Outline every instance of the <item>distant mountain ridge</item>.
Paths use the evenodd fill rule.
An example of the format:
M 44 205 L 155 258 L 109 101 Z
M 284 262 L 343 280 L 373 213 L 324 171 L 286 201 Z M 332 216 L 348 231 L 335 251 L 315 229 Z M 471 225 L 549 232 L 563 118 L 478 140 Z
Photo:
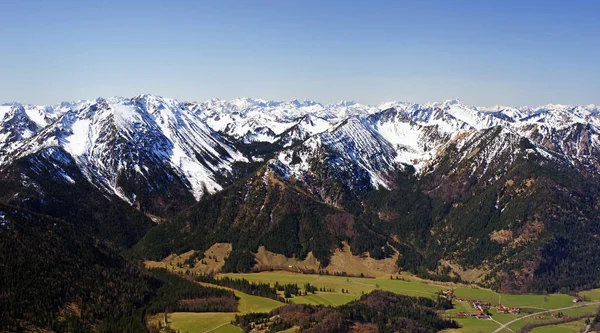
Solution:
M 583 259 L 600 249 L 595 238 L 600 234 L 600 112 L 596 106 L 549 105 L 538 107 L 510 107 L 476 108 L 455 100 L 427 104 L 388 102 L 372 107 L 348 101 L 325 105 L 310 100 L 270 101 L 246 98 L 227 101 L 184 102 L 152 95 L 142 95 L 131 98 L 108 98 L 39 107 L 14 103 L 0 106 L 0 201 L 78 223 L 86 233 L 120 247 L 133 247 L 137 256 L 159 259 L 173 252 L 204 250 L 216 242 L 233 243 L 233 251 L 227 267 L 238 270 L 247 269 L 258 246 L 289 256 L 305 257 L 310 251 L 325 267 L 334 248 L 345 240 L 357 256 L 367 252 L 376 259 L 389 255 L 394 247 L 400 254 L 396 268 L 431 276 L 459 277 L 462 272 L 476 268 L 488 273 L 476 277 L 479 283 L 508 291 L 552 290 L 599 285 L 595 270 L 600 266 L 600 259 Z
M 353 127 L 353 131 L 374 132 L 394 148 L 383 153 L 399 162 L 417 166 L 431 159 L 440 145 L 442 137 L 446 140 L 460 132 L 503 126 L 545 147 L 575 159 L 596 148 L 596 140 L 600 121 L 598 108 L 594 105 L 582 106 L 548 105 L 535 108 L 525 107 L 506 107 L 480 108 L 468 106 L 457 100 L 422 105 L 404 102 L 386 102 L 373 107 L 346 101 L 325 105 L 309 100 L 274 101 L 246 98 L 224 101 L 216 99 L 197 103 L 183 102 L 151 95 L 142 95 L 132 98 L 114 98 L 62 103 L 55 106 L 36 106 L 13 103 L 0 106 L 0 168 L 19 158 L 31 155 L 49 147 L 60 147 L 72 157 L 91 183 L 131 203 L 136 200 L 118 180 L 144 178 L 157 172 L 189 189 L 195 199 L 199 199 L 206 193 L 214 193 L 222 188 L 223 181 L 218 179 L 231 172 L 231 163 L 244 162 L 261 156 L 246 156 L 234 147 L 234 143 L 275 143 L 285 148 L 314 136 L 329 136 L 346 128 L 341 125 L 351 119 L 356 124 L 363 124 L 361 129 Z M 585 150 L 562 147 L 559 141 L 574 141 Z M 584 139 L 578 133 L 584 131 L 588 139 Z

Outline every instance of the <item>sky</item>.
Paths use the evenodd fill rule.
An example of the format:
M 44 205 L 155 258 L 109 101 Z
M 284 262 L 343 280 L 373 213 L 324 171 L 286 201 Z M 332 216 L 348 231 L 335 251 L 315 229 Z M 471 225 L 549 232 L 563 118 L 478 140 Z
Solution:
M 497 105 L 600 104 L 600 1 L 509 0 L 463 1 L 404 1 L 400 0 L 362 1 L 295 0 L 255 1 L 173 1 L 0 0 L 0 102 L 15 101 L 36 104 L 53 104 L 61 101 L 117 96 L 128 97 L 148 93 L 190 101 L 199 101 L 211 98 L 230 99 L 242 96 L 275 100 L 309 99 L 327 103 L 350 99 L 366 105 L 395 100 L 423 103 L 458 98 L 468 104 L 483 106 Z

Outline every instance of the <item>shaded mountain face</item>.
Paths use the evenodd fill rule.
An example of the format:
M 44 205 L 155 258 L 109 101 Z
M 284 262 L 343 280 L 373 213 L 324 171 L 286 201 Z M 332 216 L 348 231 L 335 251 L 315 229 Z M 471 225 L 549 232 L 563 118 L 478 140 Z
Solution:
M 0 330 L 4 332 L 28 332 L 41 331 L 64 332 L 147 332 L 145 316 L 163 312 L 167 308 L 173 311 L 197 311 L 202 312 L 225 311 L 233 312 L 237 310 L 237 296 L 231 291 L 203 286 L 170 273 L 164 269 L 154 269 L 147 271 L 125 260 L 115 252 L 79 230 L 77 225 L 22 209 L 0 203 L 0 301 Z M 192 307 L 187 302 L 197 302 Z
M 471 135 L 460 142 L 451 142 L 444 152 L 443 157 L 420 182 L 423 190 L 433 203 L 431 236 L 427 238 L 423 253 L 430 256 L 438 250 L 438 255 L 427 260 L 432 269 L 436 264 L 435 258 L 443 258 L 466 267 L 484 267 L 489 269 L 486 278 L 492 286 L 508 291 L 549 290 L 595 285 L 596 281 L 592 267 L 598 267 L 591 254 L 597 243 L 595 239 L 600 224 L 597 215 L 598 177 L 591 178 L 571 163 L 570 158 L 549 151 L 516 134 L 497 126 Z
M 83 233 L 79 232 L 69 223 L 6 205 L 0 203 L 0 268 L 3 272 L 0 285 L 0 330 L 13 332 L 22 331 L 36 331 L 40 330 L 89 332 L 100 329 L 107 329 L 105 321 L 117 321 L 122 317 L 128 320 L 132 332 L 144 331 L 141 312 L 135 313 L 155 292 L 157 283 L 144 274 L 134 265 L 128 263 L 119 256 Z
M 0 193 L 1 200 L 73 221 L 77 216 L 94 212 L 81 226 L 86 233 L 128 248 L 145 234 L 133 252 L 155 260 L 174 252 L 205 249 L 216 242 L 233 242 L 234 256 L 226 270 L 246 270 L 252 266 L 252 253 L 261 245 L 274 252 L 302 258 L 312 252 L 325 268 L 332 251 L 345 240 L 356 254 L 368 252 L 375 257 L 389 255 L 393 246 L 401 253 L 397 266 L 426 276 L 453 275 L 475 267 L 486 270 L 478 282 L 510 291 L 551 290 L 597 285 L 593 272 L 600 264 L 584 257 L 597 249 L 599 184 L 598 141 L 599 112 L 595 106 L 496 107 L 487 109 L 468 106 L 457 100 L 423 105 L 396 101 L 370 107 L 347 101 L 326 105 L 310 101 L 267 101 L 244 98 L 231 101 L 212 100 L 199 103 L 183 103 L 149 94 L 130 98 L 99 99 L 43 108 L 16 104 L 0 106 L 0 180 L 4 186 Z M 162 223 L 146 234 L 151 220 Z
M 115 248 L 126 248 L 132 246 L 149 230 L 153 223 L 149 218 L 118 197 L 102 191 L 87 180 L 75 161 L 67 152 L 57 147 L 49 147 L 31 155 L 18 159 L 4 169 L 0 175 L 0 201 L 68 221 L 77 226 L 79 230 L 108 244 Z

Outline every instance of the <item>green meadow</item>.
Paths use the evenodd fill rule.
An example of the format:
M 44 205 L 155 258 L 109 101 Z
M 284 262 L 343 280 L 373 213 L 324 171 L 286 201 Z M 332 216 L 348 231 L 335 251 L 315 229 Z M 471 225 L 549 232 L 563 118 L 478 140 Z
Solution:
M 383 277 L 373 279 L 336 276 L 314 275 L 306 275 L 289 272 L 274 271 L 243 274 L 220 274 L 233 278 L 244 278 L 250 281 L 268 283 L 272 285 L 276 283 L 282 284 L 295 283 L 301 288 L 307 283 L 320 288 L 333 289 L 333 292 L 320 292 L 303 296 L 295 296 L 290 299 L 293 303 L 333 306 L 345 304 L 375 289 L 380 289 L 411 296 L 434 297 L 435 292 L 442 289 L 453 288 L 457 297 L 483 301 L 493 304 L 502 304 L 508 307 L 518 307 L 523 309 L 523 316 L 529 313 L 575 306 L 572 296 L 561 294 L 537 295 L 518 295 L 502 294 L 486 289 L 462 285 L 441 284 L 407 276 L 402 280 L 394 280 Z M 240 332 L 242 331 L 230 324 L 236 313 L 171 313 L 169 317 L 171 328 L 184 332 L 194 333 L 199 332 Z M 443 314 L 456 320 L 463 327 L 457 330 L 449 330 L 448 333 L 455 332 L 471 333 L 482 332 L 492 332 L 502 325 L 520 317 L 516 315 L 497 313 L 494 309 L 490 310 L 493 320 L 480 320 L 472 318 L 455 318 L 454 314 L 461 312 L 473 312 L 472 307 L 466 302 L 455 302 L 455 309 L 447 311 Z M 249 295 L 236 291 L 236 295 L 240 297 L 239 314 L 254 312 L 267 312 L 284 304 L 273 300 Z M 544 319 L 526 318 L 511 324 L 503 332 L 517 331 L 520 327 L 527 323 L 554 320 L 547 312 Z M 585 305 L 584 307 L 562 310 L 565 315 L 573 316 L 596 312 L 598 305 Z M 537 330 L 533 332 L 575 332 L 572 327 L 581 326 L 575 323 L 570 325 L 565 324 L 544 327 L 542 331 Z M 600 301 L 600 290 L 592 290 L 581 293 L 593 301 Z
M 195 333 L 213 332 L 218 333 L 238 333 L 242 331 L 229 323 L 233 320 L 235 315 L 234 313 L 201 313 L 181 312 L 177 312 L 168 315 L 169 324 L 172 329 L 182 332 Z
M 250 281 L 268 283 L 272 285 L 276 282 L 280 284 L 295 283 L 301 287 L 307 283 L 320 288 L 334 288 L 336 293 L 341 293 L 341 289 L 347 290 L 350 294 L 342 294 L 346 297 L 340 299 L 350 301 L 359 297 L 364 293 L 367 293 L 375 289 L 380 289 L 395 292 L 400 294 L 412 296 L 433 297 L 435 292 L 444 289 L 453 288 L 457 297 L 516 307 L 544 310 L 572 306 L 573 297 L 562 294 L 536 295 L 522 295 L 500 294 L 488 289 L 479 288 L 475 286 L 441 284 L 416 278 L 405 276 L 403 280 L 393 280 L 388 277 L 372 278 L 363 278 L 317 275 L 305 275 L 288 272 L 272 271 L 274 272 L 266 272 L 242 274 L 221 274 L 233 278 L 244 278 Z M 590 293 L 590 300 L 600 300 L 600 291 L 596 293 Z M 293 302 L 301 303 L 303 298 L 312 296 L 301 296 L 292 298 Z
M 250 295 L 237 291 L 234 293 L 240 298 L 239 302 L 238 313 L 200 313 L 180 312 L 172 313 L 168 315 L 169 324 L 172 329 L 183 332 L 194 333 L 202 333 L 206 332 L 219 333 L 229 333 L 233 332 L 238 333 L 242 330 L 230 324 L 236 314 L 244 314 L 254 312 L 268 312 L 276 308 L 284 305 L 283 303 L 273 300 L 261 297 Z
M 541 327 L 533 329 L 530 333 L 577 333 L 584 329 L 586 325 L 584 320 L 581 320 L 573 322 L 567 323 L 551 326 Z

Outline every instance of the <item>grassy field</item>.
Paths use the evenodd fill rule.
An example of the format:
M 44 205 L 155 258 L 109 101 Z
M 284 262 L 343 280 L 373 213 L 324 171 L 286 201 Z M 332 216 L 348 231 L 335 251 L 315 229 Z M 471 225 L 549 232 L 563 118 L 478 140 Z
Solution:
M 230 324 L 236 314 L 244 314 L 252 312 L 268 312 L 273 309 L 284 305 L 283 303 L 273 300 L 261 297 L 249 295 L 235 290 L 235 293 L 240 299 L 237 313 L 193 313 L 179 312 L 168 314 L 168 320 L 171 328 L 178 331 L 190 333 L 202 333 L 206 332 L 217 333 L 238 333 L 242 330 Z M 156 322 L 162 318 L 160 314 L 148 320 Z
M 376 279 L 318 275 L 306 275 L 289 272 L 267 272 L 243 274 L 223 274 L 219 276 L 228 276 L 232 278 L 244 278 L 250 281 L 269 283 L 273 285 L 276 281 L 280 284 L 295 283 L 302 287 L 304 284 L 309 283 L 320 288 L 333 288 L 336 293 L 341 293 L 341 289 L 349 290 L 349 294 L 343 294 L 354 297 L 347 297 L 348 300 L 356 299 L 364 293 L 367 293 L 377 288 L 396 292 L 402 294 L 413 296 L 417 296 L 432 297 L 435 292 L 443 288 L 449 288 L 443 286 L 425 283 L 415 280 L 410 281 L 392 280 L 388 278 L 378 278 Z M 295 301 L 305 296 L 300 297 L 295 297 L 292 301 Z
M 334 292 L 319 292 L 305 296 L 298 296 L 291 299 L 294 303 L 337 306 L 350 302 L 375 289 L 380 289 L 411 296 L 433 297 L 436 291 L 453 287 L 457 297 L 480 300 L 494 304 L 502 304 L 506 306 L 519 307 L 524 310 L 523 315 L 551 309 L 569 307 L 573 305 L 571 296 L 562 294 L 538 295 L 516 295 L 500 294 L 490 290 L 462 285 L 441 284 L 404 275 L 405 280 L 392 280 L 387 277 L 381 277 L 373 279 L 335 276 L 305 275 L 289 272 L 276 271 L 244 274 L 221 274 L 233 278 L 244 278 L 250 281 L 269 283 L 273 285 L 277 282 L 280 284 L 295 283 L 302 287 L 306 282 L 318 288 L 333 288 Z M 234 318 L 235 313 L 172 313 L 169 317 L 171 327 L 182 332 L 194 333 L 199 332 L 241 332 L 229 322 Z M 493 320 L 480 320 L 472 318 L 454 318 L 463 328 L 444 332 L 453 333 L 458 332 L 467 333 L 492 332 L 502 324 L 510 322 L 519 316 L 508 314 L 501 314 L 492 309 L 491 312 Z M 240 298 L 239 308 L 240 314 L 252 312 L 267 312 L 284 304 L 273 300 L 249 295 L 236 291 L 236 295 Z M 577 322 L 552 326 L 548 326 L 533 332 L 576 332 Z M 503 332 L 517 331 L 524 324 L 554 319 L 545 313 L 545 319 L 526 318 L 510 325 Z M 597 304 L 584 307 L 560 311 L 567 315 L 573 316 L 596 312 Z M 451 318 L 454 313 L 465 311 L 469 312 L 474 311 L 468 302 L 455 302 L 455 308 L 444 313 Z M 592 290 L 581 293 L 593 301 L 600 301 L 600 290 Z M 342 288 L 347 292 L 341 293 Z
M 583 297 L 584 297 L 588 298 L 592 300 L 600 300 L 600 287 L 599 289 L 594 289 L 585 291 L 578 293 Z
M 235 291 L 236 296 L 240 298 L 238 310 L 242 314 L 254 312 L 268 312 L 276 308 L 285 305 L 282 303 L 271 299 L 255 296 L 250 295 L 237 291 Z
M 350 302 L 358 298 L 358 295 L 352 295 L 335 293 L 319 292 L 317 294 L 305 296 L 295 297 L 291 300 L 294 302 L 300 304 L 323 305 L 336 306 L 345 304 Z
M 575 333 L 580 331 L 578 330 L 574 330 L 570 328 L 561 326 L 551 326 L 547 327 L 542 327 L 532 330 L 532 333 Z
M 238 333 L 242 331 L 229 323 L 233 320 L 235 315 L 234 313 L 187 313 L 179 312 L 170 314 L 168 316 L 171 328 L 178 331 L 190 333 L 202 333 L 206 332 L 223 333 Z
M 572 317 L 577 316 L 588 314 L 595 314 L 599 305 L 591 305 L 589 306 L 585 306 L 583 307 L 560 311 L 565 315 L 572 316 Z M 555 320 L 555 318 L 551 317 L 550 314 L 544 314 L 545 318 L 543 319 L 527 318 L 515 323 L 508 326 L 512 329 L 515 330 L 528 323 L 551 321 Z M 550 329 L 559 326 L 563 325 L 558 325 L 546 326 L 542 328 L 542 331 L 545 332 L 543 329 L 549 330 Z
M 491 332 L 500 326 L 496 323 L 489 320 L 482 320 L 467 318 L 459 318 L 455 320 L 457 321 L 461 327 L 460 329 L 456 329 L 444 330 L 443 333 L 478 333 L 482 332 L 487 333 Z
M 456 330 L 448 330 L 443 333 L 452 333 L 457 332 L 466 333 L 491 332 L 498 328 L 500 323 L 507 323 L 521 316 L 511 315 L 513 314 L 498 314 L 495 310 L 491 310 L 492 320 L 481 320 L 470 318 L 453 318 L 463 327 Z M 542 327 L 533 331 L 537 333 L 546 332 L 577 332 L 585 326 L 582 320 L 576 322 Z M 535 323 L 552 321 L 557 320 L 548 313 L 543 315 L 544 319 L 531 318 L 533 317 L 523 319 L 508 326 L 509 329 L 505 329 L 501 332 L 507 332 L 518 331 L 524 325 L 530 323 Z M 596 312 L 597 305 L 583 306 L 585 307 L 559 311 L 566 315 L 573 316 L 577 316 Z M 456 308 L 447 312 L 449 314 L 465 311 L 469 312 L 473 309 L 465 303 L 457 303 Z
M 578 321 L 551 326 L 537 328 L 531 331 L 531 333 L 576 333 L 581 331 L 579 330 L 585 329 L 586 323 L 585 325 L 585 320 Z
M 376 279 L 317 275 L 305 275 L 288 272 L 275 272 L 267 272 L 243 274 L 223 274 L 219 276 L 228 276 L 232 278 L 244 278 L 250 281 L 274 284 L 276 281 L 281 284 L 290 283 L 297 283 L 301 288 L 306 282 L 318 287 L 333 288 L 341 297 L 333 300 L 335 305 L 342 301 L 350 301 L 359 297 L 364 293 L 377 289 L 387 290 L 401 294 L 412 296 L 432 297 L 436 291 L 453 287 L 456 296 L 475 300 L 479 300 L 495 304 L 539 310 L 559 308 L 573 305 L 571 296 L 562 294 L 538 295 L 520 295 L 500 294 L 490 290 L 462 285 L 440 284 L 430 281 L 425 281 L 417 278 L 405 277 L 409 281 L 397 280 L 392 280 L 387 277 L 374 278 Z M 299 303 L 310 303 L 313 298 L 311 294 L 310 296 L 293 297 L 292 301 Z M 591 299 L 600 300 L 600 291 L 592 294 Z M 341 289 L 349 290 L 349 294 L 341 294 Z M 303 298 L 310 298 L 304 302 Z M 318 293 L 319 296 L 327 293 Z
M 222 274 L 234 278 L 244 278 L 250 281 L 269 283 L 273 285 L 276 281 L 281 284 L 290 283 L 297 283 L 300 287 L 307 283 L 320 288 L 332 288 L 336 291 L 331 293 L 319 292 L 313 295 L 294 297 L 290 300 L 296 303 L 308 304 L 339 305 L 344 304 L 360 297 L 363 293 L 367 293 L 375 289 L 381 289 L 411 296 L 433 297 L 436 291 L 449 288 L 450 284 L 442 284 L 404 276 L 407 281 L 401 280 L 393 280 L 388 277 L 382 277 L 374 279 L 332 276 L 304 275 L 288 272 L 275 272 L 267 272 L 243 274 Z M 486 289 L 461 285 L 453 285 L 454 290 L 457 297 L 484 301 L 493 304 L 501 304 L 508 306 L 523 308 L 523 315 L 546 310 L 568 307 L 573 305 L 571 296 L 563 294 L 535 295 L 520 295 L 502 294 Z M 491 332 L 499 327 L 499 323 L 507 323 L 519 317 L 515 315 L 498 313 L 492 309 L 493 320 L 480 320 L 469 318 L 455 318 L 463 328 L 449 332 L 462 332 L 466 333 Z M 597 304 L 585 307 L 560 311 L 567 315 L 574 316 L 589 313 L 596 313 Z M 547 314 L 545 319 L 527 318 L 514 323 L 508 327 L 516 331 L 523 325 L 527 323 L 554 319 Z M 450 316 L 455 313 L 464 311 L 469 312 L 473 311 L 472 307 L 466 302 L 456 302 L 456 308 L 447 312 Z M 582 293 L 594 301 L 600 301 L 600 290 L 593 290 Z M 341 289 L 346 290 L 350 293 L 341 294 Z M 506 333 L 511 331 L 505 328 Z

